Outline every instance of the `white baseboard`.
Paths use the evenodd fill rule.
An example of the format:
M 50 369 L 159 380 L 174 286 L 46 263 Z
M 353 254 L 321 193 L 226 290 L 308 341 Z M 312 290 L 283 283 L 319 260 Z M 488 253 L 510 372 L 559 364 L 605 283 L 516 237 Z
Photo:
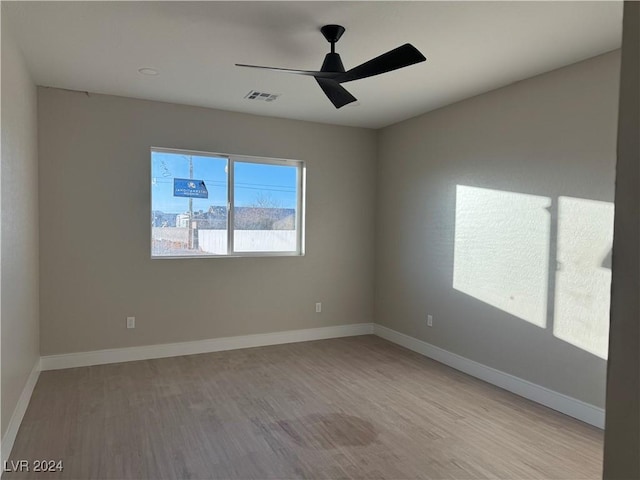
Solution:
M 374 334 L 460 371 L 560 412 L 602 429 L 604 428 L 605 411 L 603 409 L 514 376 L 484 365 L 412 337 L 375 323 L 374 328 Z
M 10 420 L 6 431 L 1 441 L 1 450 L 2 464 L 7 461 L 10 455 L 20 426 L 30 401 L 33 391 L 38 379 L 41 369 L 40 359 L 38 359 L 26 381 L 25 385 L 16 405 Z
M 371 334 L 373 334 L 373 323 L 356 324 L 344 325 L 239 336 L 166 344 L 143 346 L 84 352 L 45 356 L 41 357 L 41 370 L 53 370 L 95 365 L 197 354 L 289 343 Z

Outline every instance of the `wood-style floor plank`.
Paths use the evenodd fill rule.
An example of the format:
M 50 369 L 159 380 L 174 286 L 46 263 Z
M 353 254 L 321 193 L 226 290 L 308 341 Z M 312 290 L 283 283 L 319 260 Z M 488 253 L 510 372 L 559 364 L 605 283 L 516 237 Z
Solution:
M 599 479 L 601 475 L 603 432 L 378 338 L 365 336 L 90 367 L 42 372 L 16 440 L 11 460 L 62 459 L 65 470 L 57 473 L 4 473 L 4 479 L 46 478 L 51 479 L 277 479 L 300 478 L 327 479 L 357 478 L 500 479 Z

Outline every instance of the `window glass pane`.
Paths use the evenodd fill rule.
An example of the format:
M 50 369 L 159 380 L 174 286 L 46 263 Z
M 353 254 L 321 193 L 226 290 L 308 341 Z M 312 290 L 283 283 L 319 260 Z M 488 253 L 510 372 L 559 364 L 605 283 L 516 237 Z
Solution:
M 234 169 L 234 252 L 297 252 L 297 222 L 298 194 L 297 189 L 299 168 L 294 166 L 243 162 L 235 161 Z
M 174 152 L 152 151 L 151 158 L 151 190 L 152 256 L 173 256 L 222 255 L 227 254 L 227 159 L 223 157 L 199 156 L 194 154 Z

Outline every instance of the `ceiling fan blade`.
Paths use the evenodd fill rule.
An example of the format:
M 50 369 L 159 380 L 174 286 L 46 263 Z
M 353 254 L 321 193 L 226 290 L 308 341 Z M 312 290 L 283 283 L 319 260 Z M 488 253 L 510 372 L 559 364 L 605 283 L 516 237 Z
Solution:
M 408 66 L 425 61 L 427 59 L 412 45 L 407 43 L 349 70 L 343 74 L 339 74 L 334 80 L 341 83 L 357 80 L 384 73 Z
M 338 109 L 357 100 L 356 98 L 337 82 L 333 80 L 325 78 L 320 78 L 316 77 L 316 81 L 320 86 L 325 94 L 334 105 Z
M 331 72 L 311 71 L 290 69 L 262 66 L 242 64 L 235 64 L 236 66 L 243 67 L 259 69 L 274 71 L 284 73 L 288 73 L 301 75 L 312 76 L 318 78 L 325 78 L 332 79 L 342 74 L 338 72 Z

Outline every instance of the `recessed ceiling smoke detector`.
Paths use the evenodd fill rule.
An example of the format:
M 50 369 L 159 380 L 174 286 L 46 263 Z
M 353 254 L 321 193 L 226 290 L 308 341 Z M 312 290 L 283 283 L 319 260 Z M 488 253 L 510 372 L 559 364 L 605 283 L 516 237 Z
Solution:
M 159 72 L 155 69 L 147 67 L 145 67 L 138 69 L 138 71 L 141 74 L 151 76 L 155 76 L 159 74 Z
M 247 93 L 244 98 L 250 100 L 258 100 L 262 101 L 271 102 L 277 99 L 281 94 L 274 94 L 258 91 L 252 90 Z

